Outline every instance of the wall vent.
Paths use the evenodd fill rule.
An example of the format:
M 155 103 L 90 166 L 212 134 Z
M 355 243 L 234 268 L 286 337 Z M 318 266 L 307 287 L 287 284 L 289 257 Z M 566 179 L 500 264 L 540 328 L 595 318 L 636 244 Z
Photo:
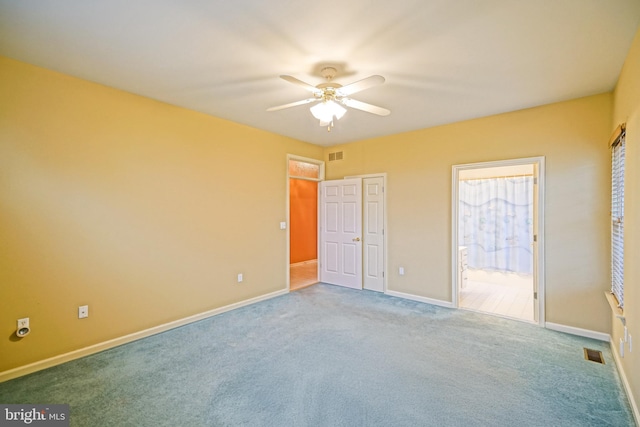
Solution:
M 338 151 L 340 152 L 335 152 L 329 153 L 329 161 L 343 160 L 343 151 Z
M 584 353 L 585 359 L 594 362 L 602 364 L 605 364 L 605 362 L 601 351 L 585 348 L 584 349 Z

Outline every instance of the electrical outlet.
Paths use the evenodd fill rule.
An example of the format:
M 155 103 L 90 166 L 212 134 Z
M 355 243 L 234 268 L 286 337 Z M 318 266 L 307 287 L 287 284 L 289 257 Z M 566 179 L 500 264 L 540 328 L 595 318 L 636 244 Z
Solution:
M 83 305 L 85 306 L 80 306 L 78 309 L 78 318 L 80 319 L 87 318 L 89 315 L 89 309 L 88 305 Z
M 621 337 L 620 339 L 619 348 L 620 357 L 623 358 L 624 358 L 624 349 L 625 349 L 624 345 L 624 341 Z
M 29 322 L 29 318 L 23 318 L 17 320 L 17 326 L 16 335 L 21 338 L 23 338 L 27 336 L 30 332 Z
M 405 273 L 404 267 L 399 267 L 398 274 L 399 272 L 399 275 L 403 276 Z
M 243 275 L 241 272 L 239 275 L 238 273 L 237 279 L 238 283 L 241 283 L 243 280 Z
M 29 328 L 29 318 L 24 318 L 22 319 L 18 319 L 17 322 L 17 329 L 19 330 L 23 328 Z

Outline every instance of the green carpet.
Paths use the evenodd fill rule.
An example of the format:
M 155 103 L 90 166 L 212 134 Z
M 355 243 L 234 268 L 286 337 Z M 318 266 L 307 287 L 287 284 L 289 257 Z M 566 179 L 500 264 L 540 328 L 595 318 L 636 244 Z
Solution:
M 452 310 L 365 291 L 356 291 L 322 284 L 224 314 L 113 349 L 0 384 L 0 403 L 70 403 L 71 426 L 458 426 L 631 426 L 635 424 L 607 343 L 559 333 L 528 324 L 460 310 Z M 605 366 L 584 360 L 583 346 L 603 351 Z

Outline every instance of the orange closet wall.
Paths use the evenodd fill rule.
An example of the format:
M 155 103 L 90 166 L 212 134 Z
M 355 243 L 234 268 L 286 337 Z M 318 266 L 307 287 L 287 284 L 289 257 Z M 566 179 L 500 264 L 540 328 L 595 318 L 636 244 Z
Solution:
M 290 264 L 317 259 L 317 182 L 298 179 L 290 179 Z

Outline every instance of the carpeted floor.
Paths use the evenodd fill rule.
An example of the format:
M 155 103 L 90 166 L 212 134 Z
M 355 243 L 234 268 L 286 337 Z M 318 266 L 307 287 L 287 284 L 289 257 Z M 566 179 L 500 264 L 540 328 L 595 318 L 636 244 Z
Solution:
M 634 426 L 633 418 L 607 343 L 563 334 L 516 321 L 418 303 L 367 291 L 357 291 L 320 284 L 65 364 L 0 384 L 0 403 L 68 403 L 71 407 L 71 426 L 502 426 Z M 605 366 L 584 360 L 583 346 L 603 351 Z

